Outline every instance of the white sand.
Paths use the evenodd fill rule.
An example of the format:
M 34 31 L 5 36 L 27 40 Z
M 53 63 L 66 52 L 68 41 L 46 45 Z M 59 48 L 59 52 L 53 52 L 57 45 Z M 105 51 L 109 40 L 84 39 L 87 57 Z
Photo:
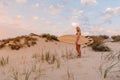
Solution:
M 95 52 L 91 50 L 92 49 L 88 47 L 86 48 L 82 48 L 82 58 L 78 58 L 70 59 L 67 61 L 60 57 L 61 56 L 64 54 L 66 54 L 66 49 L 72 53 L 72 55 L 76 55 L 76 53 L 75 46 L 59 42 L 45 42 L 44 39 L 40 39 L 38 42 L 38 44 L 32 47 L 28 48 L 24 48 L 17 51 L 13 50 L 8 49 L 10 48 L 1 49 L 0 52 L 0 60 L 2 56 L 3 57 L 5 58 L 5 57 L 9 56 L 9 64 L 4 66 L 5 67 L 0 66 L 0 80 L 15 80 L 10 76 L 13 76 L 13 72 L 16 71 L 18 71 L 19 75 L 19 80 L 26 80 L 24 79 L 25 75 L 24 72 L 27 71 L 31 71 L 31 69 L 33 69 L 31 74 L 29 80 L 102 80 L 102 78 L 100 74 L 99 70 L 101 55 L 102 52 Z M 35 54 L 40 55 L 41 55 L 42 51 L 44 52 L 42 53 L 50 52 L 50 54 L 55 54 L 60 61 L 60 68 L 58 68 L 56 67 L 56 63 L 51 65 L 50 66 L 47 62 L 43 63 L 36 60 L 40 58 L 35 59 L 31 57 Z M 110 43 L 105 43 L 116 52 L 120 50 L 120 43 L 114 43 L 108 42 Z M 70 79 L 68 79 L 67 70 L 70 72 Z M 34 66 L 35 67 L 36 65 L 36 70 L 35 70 Z M 109 78 L 105 80 L 110 80 Z M 41 72 L 38 70 L 42 70 Z M 120 77 L 119 78 L 120 80 Z

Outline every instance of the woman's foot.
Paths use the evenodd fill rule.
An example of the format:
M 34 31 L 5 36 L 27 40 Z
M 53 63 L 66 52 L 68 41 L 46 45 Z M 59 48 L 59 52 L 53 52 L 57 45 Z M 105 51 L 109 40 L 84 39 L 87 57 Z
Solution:
M 81 55 L 76 56 L 79 58 L 81 58 Z

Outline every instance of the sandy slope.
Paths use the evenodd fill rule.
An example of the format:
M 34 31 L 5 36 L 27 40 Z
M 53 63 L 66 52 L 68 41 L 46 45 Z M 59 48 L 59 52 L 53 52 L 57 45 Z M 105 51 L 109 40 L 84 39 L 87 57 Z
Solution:
M 34 69 L 30 75 L 30 76 L 29 80 L 68 80 L 68 75 L 67 72 L 71 73 L 70 74 L 70 78 L 69 80 L 102 80 L 99 70 L 100 61 L 101 57 L 101 52 L 95 52 L 91 50 L 92 49 L 88 47 L 86 48 L 82 48 L 82 58 L 75 58 L 67 60 L 60 57 L 64 54 L 66 54 L 66 49 L 71 52 L 73 56 L 77 54 L 76 53 L 75 46 L 59 42 L 45 42 L 44 39 L 39 39 L 38 44 L 32 47 L 28 48 L 24 48 L 18 51 L 13 51 L 7 48 L 0 50 L 0 58 L 9 56 L 9 64 L 5 66 L 4 67 L 0 66 L 0 80 L 15 80 L 10 76 L 13 76 L 14 71 L 17 71 L 19 74 L 19 80 L 25 80 L 24 77 L 25 77 L 24 73 L 25 71 L 29 71 L 35 66 L 37 66 L 36 69 L 40 69 L 44 71 L 41 71 L 41 72 L 37 70 L 35 72 Z M 45 52 L 50 52 L 50 54 L 55 54 L 60 61 L 60 68 L 58 68 L 56 67 L 56 63 L 51 65 L 45 62 L 45 63 L 38 62 L 37 59 L 33 59 L 32 56 L 35 54 L 47 53 Z M 120 43 L 105 43 L 108 45 L 115 51 L 119 51 L 120 49 Z M 41 73 L 44 74 L 46 75 L 41 75 Z
M 62 66 L 59 72 L 56 72 L 56 71 L 50 75 L 52 80 L 67 80 L 67 66 L 69 70 L 72 75 L 73 75 L 74 79 L 75 80 L 100 80 L 100 77 L 98 69 L 99 65 L 100 58 L 100 54 L 95 53 L 91 51 L 88 49 L 82 49 L 82 52 L 85 51 L 83 55 L 82 53 L 82 58 L 79 58 L 68 60 L 68 65 L 66 61 L 66 65 Z M 57 77 L 51 77 L 53 76 L 59 76 Z M 63 79 L 60 78 L 62 77 Z

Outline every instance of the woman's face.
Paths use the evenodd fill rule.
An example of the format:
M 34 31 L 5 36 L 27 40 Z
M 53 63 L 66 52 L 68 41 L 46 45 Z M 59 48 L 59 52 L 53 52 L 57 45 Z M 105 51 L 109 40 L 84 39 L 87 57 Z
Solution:
M 79 32 L 80 30 L 80 28 L 78 27 L 76 27 L 76 31 Z

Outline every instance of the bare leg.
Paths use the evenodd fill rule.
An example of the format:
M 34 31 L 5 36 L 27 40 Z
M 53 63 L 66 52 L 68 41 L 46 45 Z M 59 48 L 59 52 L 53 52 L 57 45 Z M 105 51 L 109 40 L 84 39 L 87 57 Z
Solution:
M 80 48 L 81 46 L 80 45 L 76 45 L 76 49 L 78 54 L 78 57 L 81 57 L 81 52 Z

